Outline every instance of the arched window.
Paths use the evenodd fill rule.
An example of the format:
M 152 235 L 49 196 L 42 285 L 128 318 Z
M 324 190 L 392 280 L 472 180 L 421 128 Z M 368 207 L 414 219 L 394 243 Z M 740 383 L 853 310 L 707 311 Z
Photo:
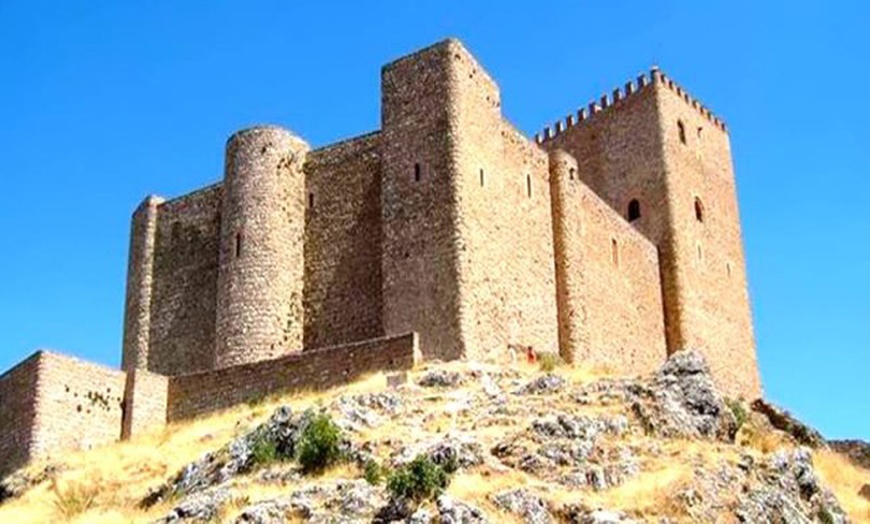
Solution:
M 627 218 L 629 222 L 633 222 L 641 217 L 641 210 L 639 201 L 636 198 L 630 201 L 628 207 Z
M 695 197 L 694 205 L 695 215 L 698 222 L 704 222 L 704 218 L 705 211 L 703 203 L 699 197 Z
M 421 178 L 421 167 L 419 163 L 415 163 L 414 168 L 414 178 L 416 182 L 419 182 Z
M 685 127 L 684 123 L 680 120 L 678 120 L 677 124 L 678 128 L 679 138 L 681 142 L 681 143 L 686 144 L 686 136 Z

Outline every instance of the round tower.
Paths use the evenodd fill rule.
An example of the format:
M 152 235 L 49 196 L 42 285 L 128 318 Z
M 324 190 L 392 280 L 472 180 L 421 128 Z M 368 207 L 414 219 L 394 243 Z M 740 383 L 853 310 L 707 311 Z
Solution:
M 218 368 L 272 358 L 302 349 L 303 319 L 302 299 L 303 283 L 303 246 L 305 209 L 303 165 L 309 148 L 308 144 L 285 129 L 272 126 L 260 126 L 237 132 L 227 141 L 222 210 L 216 321 L 215 364 Z

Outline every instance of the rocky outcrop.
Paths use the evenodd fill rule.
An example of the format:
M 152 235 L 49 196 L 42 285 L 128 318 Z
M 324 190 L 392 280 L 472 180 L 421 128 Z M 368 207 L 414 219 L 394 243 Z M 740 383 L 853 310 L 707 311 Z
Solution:
M 524 489 L 515 489 L 494 494 L 491 498 L 493 504 L 503 511 L 514 514 L 519 517 L 525 522 L 531 524 L 549 524 L 554 521 L 550 512 L 549 505 L 541 498 Z
M 26 469 L 20 470 L 4 478 L 0 482 L 0 504 L 18 497 L 28 490 L 38 485 L 53 479 L 61 472 L 63 468 L 53 464 L 51 464 L 34 472 Z
M 798 420 L 787 411 L 780 408 L 762 399 L 757 399 L 751 403 L 752 410 L 765 416 L 773 427 L 790 435 L 800 444 L 814 448 L 826 447 L 827 443 L 823 436 L 819 432 Z
M 866 469 L 870 470 L 870 443 L 860 440 L 833 440 L 828 442 L 831 448 L 846 456 L 855 464 Z
M 304 431 L 315 414 L 310 411 L 294 416 L 290 408 L 285 405 L 275 410 L 268 420 L 251 431 L 237 438 L 218 450 L 207 454 L 197 461 L 187 465 L 166 483 L 151 491 L 140 503 L 144 509 L 171 497 L 184 497 L 222 484 L 236 476 L 250 472 L 256 464 L 258 450 L 267 449 L 279 459 L 295 458 L 297 445 Z M 350 444 L 346 442 L 344 446 L 349 449 Z
M 715 439 L 728 442 L 732 441 L 737 430 L 736 419 L 714 386 L 708 365 L 702 355 L 695 351 L 681 351 L 672 355 L 647 384 L 637 384 L 629 387 L 630 396 L 634 398 L 632 409 L 648 433 L 665 437 L 698 438 Z

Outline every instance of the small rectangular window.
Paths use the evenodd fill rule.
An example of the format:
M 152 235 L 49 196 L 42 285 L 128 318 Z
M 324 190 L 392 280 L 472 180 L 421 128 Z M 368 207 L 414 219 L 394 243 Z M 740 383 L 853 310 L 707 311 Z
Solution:
M 242 232 L 237 232 L 235 236 L 235 244 L 234 249 L 235 257 L 238 258 L 241 256 L 242 250 Z
M 419 163 L 415 163 L 414 168 L 414 178 L 415 182 L 419 182 L 421 179 L 421 167 Z

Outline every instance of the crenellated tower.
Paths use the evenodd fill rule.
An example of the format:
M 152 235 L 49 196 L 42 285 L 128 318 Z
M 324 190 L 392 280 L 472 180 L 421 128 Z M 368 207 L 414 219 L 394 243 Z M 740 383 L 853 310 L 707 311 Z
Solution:
M 221 212 L 219 267 L 217 290 L 215 367 L 222 367 L 272 358 L 302 348 L 303 326 L 302 302 L 304 257 L 305 183 L 303 167 L 309 147 L 302 139 L 279 127 L 264 126 L 239 131 L 228 140 Z
M 760 390 L 733 169 L 728 134 L 723 122 L 656 68 L 649 73 L 577 111 L 536 137 L 545 150 L 564 149 L 578 160 L 578 176 L 614 209 L 655 244 L 659 251 L 668 350 L 672 352 L 685 348 L 698 348 L 706 354 L 719 384 L 731 394 L 755 398 Z

